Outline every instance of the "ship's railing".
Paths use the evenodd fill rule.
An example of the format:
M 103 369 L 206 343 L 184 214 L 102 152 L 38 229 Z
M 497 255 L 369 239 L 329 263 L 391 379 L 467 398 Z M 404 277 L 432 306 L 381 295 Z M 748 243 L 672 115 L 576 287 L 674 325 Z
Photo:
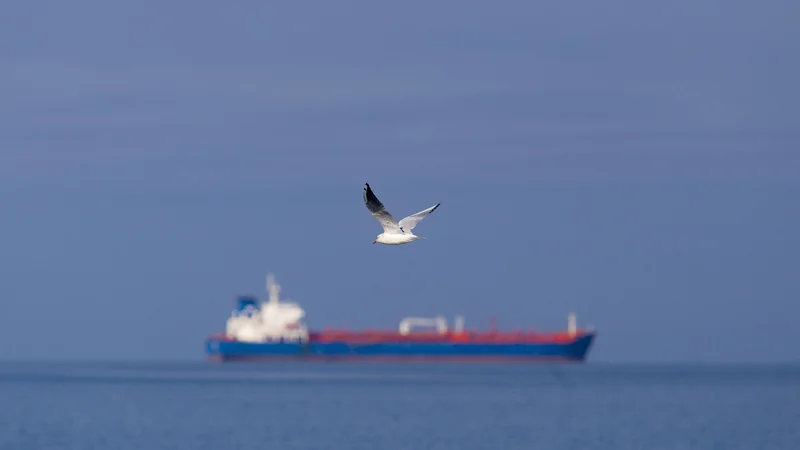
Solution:
M 553 332 L 529 331 L 516 330 L 512 331 L 500 331 L 496 330 L 480 331 L 473 330 L 451 331 L 440 333 L 434 330 L 428 331 L 419 331 L 403 335 L 397 331 L 387 330 L 374 330 L 370 329 L 358 330 L 335 329 L 327 328 L 322 331 L 312 333 L 315 339 L 325 342 L 340 341 L 338 340 L 365 342 L 389 342 L 393 341 L 412 342 L 440 342 L 444 339 L 457 342 L 510 343 L 569 343 L 591 332 L 584 330 L 573 330 Z

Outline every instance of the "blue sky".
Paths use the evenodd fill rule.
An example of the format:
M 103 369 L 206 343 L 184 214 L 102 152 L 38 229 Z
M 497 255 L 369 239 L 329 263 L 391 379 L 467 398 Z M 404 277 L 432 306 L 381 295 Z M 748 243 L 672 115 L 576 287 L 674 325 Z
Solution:
M 558 4 L 523 2 L 407 2 L 400 6 L 362 2 L 325 2 L 289 4 L 143 1 L 127 4 L 82 0 L 3 5 L 0 39 L 0 196 L 4 210 L 0 272 L 0 359 L 199 359 L 205 335 L 222 329 L 237 293 L 263 294 L 265 273 L 274 272 L 286 296 L 304 305 L 310 327 L 394 327 L 406 315 L 465 315 L 467 327 L 486 327 L 494 315 L 500 327 L 562 328 L 571 310 L 601 333 L 589 359 L 597 361 L 798 361 L 800 252 L 800 115 L 798 6 L 790 2 L 682 1 L 656 4 L 617 1 Z M 442 206 L 414 230 L 429 239 L 398 248 L 370 244 L 381 229 L 362 204 L 361 190 L 366 181 L 397 218 L 440 202 Z

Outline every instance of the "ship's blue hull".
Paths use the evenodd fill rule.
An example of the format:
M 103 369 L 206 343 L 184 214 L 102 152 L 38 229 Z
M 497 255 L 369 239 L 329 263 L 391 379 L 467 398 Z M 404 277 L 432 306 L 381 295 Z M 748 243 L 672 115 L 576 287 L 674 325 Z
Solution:
M 587 334 L 571 342 L 563 343 L 459 343 L 455 342 L 427 343 L 394 343 L 390 342 L 358 344 L 346 342 L 304 343 L 289 342 L 265 343 L 250 343 L 209 338 L 206 343 L 206 352 L 210 359 L 226 361 L 245 360 L 302 359 L 384 359 L 407 360 L 545 360 L 584 361 L 595 334 Z

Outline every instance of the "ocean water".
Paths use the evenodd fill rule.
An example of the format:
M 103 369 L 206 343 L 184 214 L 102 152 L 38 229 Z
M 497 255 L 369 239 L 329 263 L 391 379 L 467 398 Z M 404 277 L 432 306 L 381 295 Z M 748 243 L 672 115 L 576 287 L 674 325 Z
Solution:
M 357 364 L 298 363 L 221 365 L 201 363 L 171 364 L 9 363 L 0 363 L 0 449 L 106 449 L 123 450 L 198 449 L 275 450 L 310 449 L 458 449 L 462 450 L 557 449 L 720 449 L 735 450 L 800 449 L 800 366 L 696 366 L 587 364 L 583 365 Z

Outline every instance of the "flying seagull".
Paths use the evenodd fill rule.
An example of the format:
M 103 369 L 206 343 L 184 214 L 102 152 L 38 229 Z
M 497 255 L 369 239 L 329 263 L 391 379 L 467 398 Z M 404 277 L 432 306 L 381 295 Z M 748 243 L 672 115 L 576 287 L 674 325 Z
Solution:
M 393 218 L 376 196 L 367 182 L 364 191 L 364 200 L 368 210 L 376 218 L 383 228 L 383 233 L 379 234 L 373 242 L 373 244 L 378 243 L 390 245 L 397 245 L 409 243 L 424 238 L 411 233 L 416 224 L 439 207 L 440 203 L 404 218 L 398 222 Z

